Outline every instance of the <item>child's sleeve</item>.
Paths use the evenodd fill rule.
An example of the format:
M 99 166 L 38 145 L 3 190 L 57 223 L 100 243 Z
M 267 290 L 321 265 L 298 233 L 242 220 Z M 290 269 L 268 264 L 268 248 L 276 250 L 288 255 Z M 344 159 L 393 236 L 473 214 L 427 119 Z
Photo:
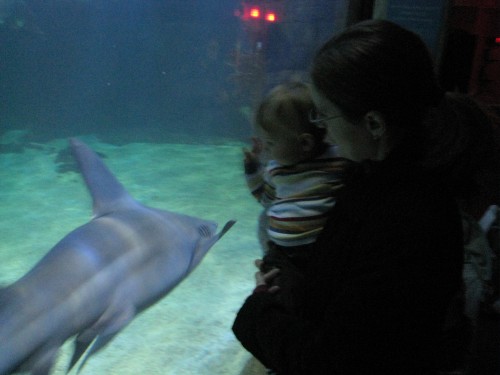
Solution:
M 247 185 L 251 193 L 264 207 L 268 207 L 272 202 L 275 195 L 275 189 L 270 182 L 266 177 L 266 170 L 263 166 L 259 166 L 253 173 L 247 173 L 247 169 L 245 169 L 245 177 Z

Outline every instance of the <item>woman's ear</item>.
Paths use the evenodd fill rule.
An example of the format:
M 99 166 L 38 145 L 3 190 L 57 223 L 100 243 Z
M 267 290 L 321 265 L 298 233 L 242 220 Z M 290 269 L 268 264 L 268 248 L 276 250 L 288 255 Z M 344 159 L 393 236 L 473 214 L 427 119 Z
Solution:
M 308 133 L 303 133 L 299 135 L 299 140 L 301 147 L 304 152 L 309 152 L 313 150 L 316 146 L 316 140 L 314 136 L 312 134 Z
M 387 125 L 384 116 L 380 112 L 374 111 L 369 111 L 364 115 L 363 119 L 365 127 L 372 136 L 374 140 L 379 140 L 387 131 Z

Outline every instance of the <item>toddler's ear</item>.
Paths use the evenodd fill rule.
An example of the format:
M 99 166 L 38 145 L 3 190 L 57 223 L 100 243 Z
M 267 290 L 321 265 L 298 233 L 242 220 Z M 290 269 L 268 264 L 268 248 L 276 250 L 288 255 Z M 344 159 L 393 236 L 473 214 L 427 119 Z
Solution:
M 371 111 L 366 113 L 363 119 L 364 121 L 365 127 L 371 134 L 374 140 L 378 140 L 386 133 L 387 127 L 386 123 L 385 118 L 380 112 L 375 111 Z
M 299 137 L 300 144 L 302 148 L 303 151 L 308 152 L 313 151 L 316 146 L 316 140 L 312 134 L 306 133 L 302 133 Z

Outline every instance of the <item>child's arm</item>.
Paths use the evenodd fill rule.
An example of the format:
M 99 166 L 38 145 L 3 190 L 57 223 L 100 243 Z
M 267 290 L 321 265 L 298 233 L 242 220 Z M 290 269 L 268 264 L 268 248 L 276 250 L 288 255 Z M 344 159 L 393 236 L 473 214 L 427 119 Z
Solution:
M 250 150 L 247 148 L 243 148 L 244 160 L 244 166 L 245 178 L 248 186 L 253 196 L 260 202 L 264 194 L 264 184 L 265 184 L 263 175 L 264 171 L 260 158 L 262 150 L 262 143 L 257 137 L 252 137 L 252 147 Z
M 243 148 L 244 158 L 244 162 L 245 174 L 251 174 L 256 173 L 259 169 L 261 165 L 260 156 L 262 152 L 262 142 L 256 137 L 252 137 L 252 147 L 250 150 L 247 148 Z

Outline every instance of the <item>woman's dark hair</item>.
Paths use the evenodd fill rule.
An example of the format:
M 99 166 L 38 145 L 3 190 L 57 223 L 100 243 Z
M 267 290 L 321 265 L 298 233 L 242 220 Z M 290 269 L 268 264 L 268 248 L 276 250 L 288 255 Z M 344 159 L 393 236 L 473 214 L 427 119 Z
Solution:
M 429 107 L 438 104 L 444 96 L 437 82 L 432 60 L 425 45 L 417 35 L 389 21 L 372 20 L 359 23 L 349 28 L 327 41 L 314 57 L 311 75 L 315 88 L 325 97 L 337 105 L 346 117 L 354 120 L 363 116 L 369 111 L 378 111 L 383 115 L 394 137 L 400 135 L 420 139 L 420 125 Z
M 465 201 L 481 195 L 491 195 L 491 200 L 497 202 L 500 191 L 500 158 L 494 124 L 491 118 L 478 103 L 465 95 L 445 94 L 438 85 L 432 59 L 423 41 L 415 34 L 391 22 L 382 20 L 370 20 L 354 25 L 327 41 L 314 57 L 311 74 L 313 83 L 318 92 L 339 107 L 347 118 L 353 120 L 361 118 L 369 111 L 378 111 L 383 115 L 390 133 L 399 149 L 411 154 L 423 165 L 436 171 L 436 175 L 448 177 L 458 197 Z

